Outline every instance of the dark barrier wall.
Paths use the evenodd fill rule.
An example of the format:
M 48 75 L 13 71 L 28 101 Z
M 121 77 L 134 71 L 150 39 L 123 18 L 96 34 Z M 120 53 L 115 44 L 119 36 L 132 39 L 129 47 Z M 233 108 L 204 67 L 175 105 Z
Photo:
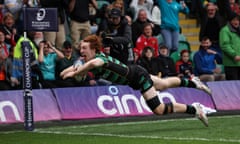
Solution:
M 96 118 L 117 117 L 145 115 L 152 115 L 139 91 L 135 91 L 126 86 L 99 86 L 97 87 L 90 87 L 68 88 L 60 88 L 51 90 L 47 89 L 43 90 L 33 90 L 33 98 L 34 120 L 37 121 L 60 120 L 67 119 L 77 119 Z M 188 88 L 173 88 L 157 94 L 162 102 L 175 101 L 177 102 L 191 104 L 195 102 L 199 102 L 208 107 L 219 110 L 240 110 L 240 97 L 239 95 L 240 91 L 239 87 L 240 83 L 239 81 L 228 81 L 224 82 L 214 82 L 208 83 L 214 94 L 211 96 L 200 90 Z M 0 91 L 0 124 L 23 122 L 23 91 L 19 90 L 20 91 Z

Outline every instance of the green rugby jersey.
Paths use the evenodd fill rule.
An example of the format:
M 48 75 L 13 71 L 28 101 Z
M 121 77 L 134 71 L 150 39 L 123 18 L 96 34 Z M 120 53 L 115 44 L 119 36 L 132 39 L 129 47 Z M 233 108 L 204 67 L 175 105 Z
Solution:
M 118 60 L 110 56 L 108 56 L 103 53 L 98 53 L 100 54 L 96 54 L 96 58 L 99 58 L 103 60 L 104 62 L 104 63 L 103 67 L 98 67 L 91 70 L 90 71 L 97 77 L 99 77 L 112 82 L 113 83 L 118 84 L 127 85 L 129 82 L 126 77 L 128 73 L 128 69 L 127 65 L 126 65 Z

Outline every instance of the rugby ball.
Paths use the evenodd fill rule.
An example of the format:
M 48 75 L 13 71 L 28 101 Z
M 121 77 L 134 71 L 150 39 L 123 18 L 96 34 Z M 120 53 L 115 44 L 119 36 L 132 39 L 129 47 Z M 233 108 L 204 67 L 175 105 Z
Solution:
M 86 79 L 86 75 L 83 76 L 83 75 L 78 74 L 73 77 L 78 81 L 84 81 Z M 80 59 L 79 59 L 75 61 L 74 64 L 74 68 L 76 68 L 83 65 L 84 63 L 84 61 Z

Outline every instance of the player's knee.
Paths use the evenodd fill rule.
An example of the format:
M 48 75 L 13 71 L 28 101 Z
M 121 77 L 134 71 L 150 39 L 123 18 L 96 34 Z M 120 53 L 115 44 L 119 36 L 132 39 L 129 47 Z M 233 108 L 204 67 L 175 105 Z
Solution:
M 162 115 L 170 113 L 173 113 L 173 105 L 172 103 L 168 103 L 164 104 L 164 107 L 162 108 L 158 108 L 157 110 L 157 107 L 161 105 L 161 103 L 158 97 L 159 96 L 157 96 L 153 97 L 153 98 L 146 101 L 147 104 L 152 111 L 153 112 L 157 115 Z
M 163 114 L 166 114 L 173 113 L 173 103 L 166 103 L 164 106 L 164 110 Z
M 159 99 L 158 96 L 156 96 L 146 101 L 147 104 L 150 109 L 154 112 L 155 109 L 161 104 Z

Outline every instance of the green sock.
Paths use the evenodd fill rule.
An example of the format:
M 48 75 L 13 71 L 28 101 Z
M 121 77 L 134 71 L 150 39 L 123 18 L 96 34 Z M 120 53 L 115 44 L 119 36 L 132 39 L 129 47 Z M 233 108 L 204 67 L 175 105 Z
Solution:
M 185 87 L 196 88 L 196 84 L 191 81 L 192 80 L 184 79 L 185 78 L 181 79 L 181 81 L 180 86 Z
M 183 78 L 181 80 L 180 86 L 184 87 L 188 87 L 188 80 Z

